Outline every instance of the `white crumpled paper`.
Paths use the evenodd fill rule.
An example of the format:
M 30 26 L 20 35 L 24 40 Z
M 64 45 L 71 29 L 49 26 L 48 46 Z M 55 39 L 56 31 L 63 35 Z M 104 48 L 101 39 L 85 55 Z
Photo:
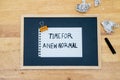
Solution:
M 81 4 L 77 4 L 77 6 L 76 10 L 80 12 L 87 12 L 91 5 L 90 3 L 86 3 L 85 0 L 82 0 L 82 3 Z
M 117 24 L 115 22 L 107 20 L 105 20 L 101 23 L 103 27 L 106 32 L 106 33 L 111 34 L 109 33 L 113 32 L 113 26 L 114 28 Z

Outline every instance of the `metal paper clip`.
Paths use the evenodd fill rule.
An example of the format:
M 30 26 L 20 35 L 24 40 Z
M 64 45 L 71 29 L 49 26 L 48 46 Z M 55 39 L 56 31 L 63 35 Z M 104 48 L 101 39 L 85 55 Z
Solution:
M 48 30 L 48 28 L 45 24 L 44 26 L 44 21 L 41 21 L 39 22 L 40 26 L 40 32 L 44 32 L 44 31 Z
M 44 21 L 40 21 L 40 23 L 39 21 L 40 27 L 44 26 Z

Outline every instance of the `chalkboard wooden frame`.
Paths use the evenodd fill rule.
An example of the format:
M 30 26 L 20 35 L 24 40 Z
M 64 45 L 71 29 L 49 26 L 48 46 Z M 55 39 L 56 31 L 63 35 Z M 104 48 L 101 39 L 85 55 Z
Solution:
M 98 28 L 99 24 L 98 18 L 99 19 L 98 15 L 81 15 L 83 16 L 77 15 L 24 15 L 23 17 L 22 15 L 21 22 L 21 46 L 20 44 L 21 49 L 20 64 L 20 68 L 23 69 L 101 69 L 101 46 L 100 48 L 101 42 L 100 29 L 99 26 Z M 97 31 L 98 45 L 98 66 L 24 66 L 24 18 L 27 17 L 36 17 L 34 18 L 41 17 L 96 17 L 97 19 Z

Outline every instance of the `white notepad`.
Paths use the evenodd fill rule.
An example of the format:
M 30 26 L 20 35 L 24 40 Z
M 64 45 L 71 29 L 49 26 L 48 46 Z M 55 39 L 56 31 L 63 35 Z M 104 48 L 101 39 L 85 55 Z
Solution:
M 38 28 L 38 56 L 41 57 L 83 57 L 82 52 L 83 54 L 82 49 L 82 28 L 80 27 L 75 27 L 69 28 L 71 27 L 67 28 L 66 27 L 62 28 L 59 28 L 51 27 L 53 28 L 48 28 L 48 30 L 43 32 L 40 32 Z

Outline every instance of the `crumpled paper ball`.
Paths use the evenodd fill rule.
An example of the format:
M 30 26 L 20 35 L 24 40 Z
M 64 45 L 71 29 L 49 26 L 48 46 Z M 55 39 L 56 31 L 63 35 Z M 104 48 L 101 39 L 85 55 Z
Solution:
M 106 32 L 106 33 L 111 34 L 109 33 L 113 32 L 113 26 L 114 28 L 117 24 L 115 22 L 107 20 L 105 20 L 101 23 L 103 27 Z
M 77 6 L 76 10 L 80 12 L 87 12 L 91 5 L 92 4 L 86 3 L 80 3 L 82 4 L 77 4 Z

